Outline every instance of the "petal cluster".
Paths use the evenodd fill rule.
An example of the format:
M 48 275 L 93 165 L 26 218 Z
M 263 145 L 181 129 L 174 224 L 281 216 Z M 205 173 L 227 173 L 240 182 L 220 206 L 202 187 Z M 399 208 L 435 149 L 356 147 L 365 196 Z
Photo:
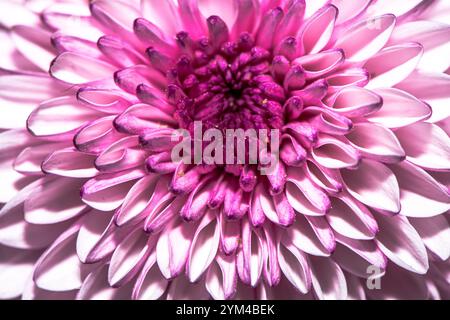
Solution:
M 176 0 L 56 0 L 4 1 L 0 5 L 0 36 L 5 48 L 0 60 L 0 166 L 2 181 L 0 224 L 0 299 L 328 299 L 450 299 L 450 106 L 450 31 L 447 1 L 352 0 Z M 280 131 L 279 161 L 269 175 L 260 174 L 261 164 L 188 164 L 172 161 L 173 135 L 180 128 L 192 132 L 195 121 L 201 121 L 206 129 L 268 129 Z

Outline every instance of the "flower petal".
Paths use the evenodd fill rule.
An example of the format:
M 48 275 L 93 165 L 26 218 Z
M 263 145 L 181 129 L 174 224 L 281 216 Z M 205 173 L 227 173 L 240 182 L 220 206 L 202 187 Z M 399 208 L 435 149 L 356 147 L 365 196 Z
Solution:
M 375 240 L 381 251 L 393 262 L 399 266 L 414 273 L 421 274 L 425 274 L 429 267 L 427 252 L 421 237 L 408 221 L 405 217 L 400 216 L 388 217 L 381 215 L 377 215 L 377 221 L 380 227 L 380 231 Z
M 343 49 L 347 60 L 351 62 L 360 62 L 369 58 L 382 49 L 389 39 L 394 28 L 396 20 L 395 16 L 391 14 L 387 14 L 359 22 L 352 26 L 346 31 L 344 35 L 337 40 L 335 47 Z
M 383 164 L 370 160 L 362 160 L 357 170 L 351 170 L 345 169 L 341 171 L 344 182 L 347 187 L 350 194 L 358 200 L 371 207 L 388 212 L 397 213 L 400 211 L 400 193 L 398 183 L 395 176 L 391 170 Z M 383 198 L 383 202 L 379 200 Z
M 428 123 L 418 123 L 402 128 L 395 132 L 407 155 L 407 160 L 417 165 L 428 169 L 445 170 L 450 169 L 450 139 L 443 129 L 436 125 Z

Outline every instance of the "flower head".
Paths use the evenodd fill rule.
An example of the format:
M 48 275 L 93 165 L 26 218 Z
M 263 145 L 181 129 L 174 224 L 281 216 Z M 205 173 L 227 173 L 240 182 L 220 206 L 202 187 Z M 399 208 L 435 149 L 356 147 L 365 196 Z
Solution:
M 445 23 L 448 1 L 254 0 L 132 0 L 61 0 L 16 2 L 2 0 L 0 20 L 3 49 L 0 73 L 0 141 L 2 177 L 0 220 L 0 298 L 157 299 L 306 299 L 450 298 L 449 274 L 450 240 L 450 205 L 449 70 L 450 26 Z M 196 163 L 174 160 L 175 134 L 181 129 L 190 136 L 196 135 L 196 123 L 201 123 L 200 136 L 212 132 L 226 135 L 229 130 L 257 130 L 270 133 L 263 140 L 271 145 L 263 157 L 259 148 L 256 162 L 250 162 L 251 152 L 246 150 L 243 161 Z M 204 140 L 197 145 L 188 144 L 189 158 L 211 149 Z M 214 157 L 238 160 L 234 150 L 215 148 Z M 252 142 L 244 136 L 243 146 Z

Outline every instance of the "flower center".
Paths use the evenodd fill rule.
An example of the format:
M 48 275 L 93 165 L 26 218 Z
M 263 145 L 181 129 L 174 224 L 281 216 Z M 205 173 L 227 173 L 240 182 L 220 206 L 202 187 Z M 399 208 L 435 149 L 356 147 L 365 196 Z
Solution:
M 181 128 L 192 130 L 194 121 L 202 121 L 204 131 L 213 127 L 221 130 L 232 129 L 280 129 L 283 125 L 283 105 L 286 99 L 285 91 L 272 77 L 270 68 L 272 56 L 270 52 L 262 48 L 255 46 L 251 35 L 245 33 L 240 36 L 237 42 L 225 42 L 215 49 L 207 38 L 198 41 L 194 48 L 194 53 L 191 57 L 183 56 L 178 60 L 175 71 L 178 77 L 178 86 L 182 89 L 184 96 L 176 104 L 176 111 L 175 116 Z

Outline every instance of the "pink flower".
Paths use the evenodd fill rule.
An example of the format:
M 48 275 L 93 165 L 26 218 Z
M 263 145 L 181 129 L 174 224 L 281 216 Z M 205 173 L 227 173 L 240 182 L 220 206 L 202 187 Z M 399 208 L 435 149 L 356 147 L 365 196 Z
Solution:
M 0 217 L 0 298 L 49 299 L 311 299 L 450 299 L 450 138 L 450 49 L 449 2 L 445 0 L 360 0 L 177 0 L 94 0 L 3 0 L 0 4 L 0 31 L 2 46 L 0 62 L 0 166 L 1 170 Z M 201 121 L 209 129 L 275 129 L 281 132 L 280 159 L 270 176 L 260 174 L 260 165 L 188 165 L 171 161 L 172 135 L 177 128 L 192 130 L 194 121 Z

